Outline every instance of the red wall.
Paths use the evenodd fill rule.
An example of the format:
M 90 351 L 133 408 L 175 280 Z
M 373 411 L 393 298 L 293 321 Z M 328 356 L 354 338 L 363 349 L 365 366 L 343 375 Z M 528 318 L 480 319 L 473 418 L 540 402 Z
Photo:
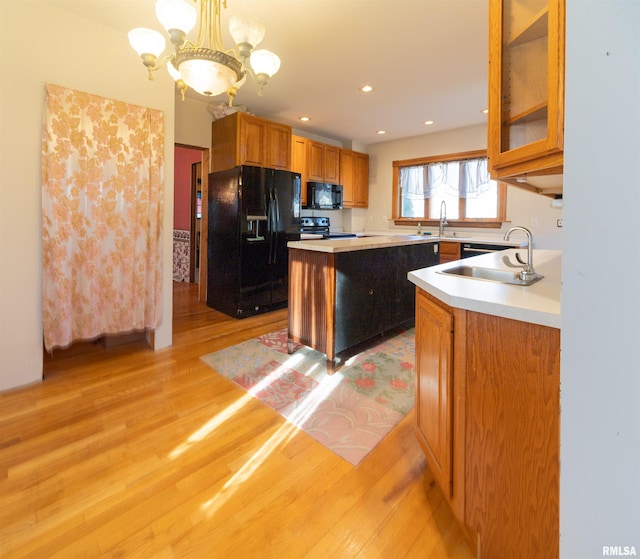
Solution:
M 202 153 L 200 150 L 178 147 L 174 147 L 174 154 L 175 159 L 174 164 L 174 229 L 190 230 L 191 203 L 191 165 L 201 161 Z

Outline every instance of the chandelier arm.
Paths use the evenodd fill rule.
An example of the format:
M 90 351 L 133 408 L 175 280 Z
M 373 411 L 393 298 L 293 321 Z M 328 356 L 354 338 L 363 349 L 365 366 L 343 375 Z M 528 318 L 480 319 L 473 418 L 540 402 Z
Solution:
M 156 71 L 163 67 L 167 62 L 175 57 L 175 53 L 171 53 L 164 56 L 160 61 L 160 62 L 155 65 L 151 70 Z
M 148 79 L 152 81 L 154 80 L 153 76 L 153 72 L 157 71 L 163 66 L 167 59 L 171 57 L 171 55 L 165 56 L 158 64 L 156 57 L 150 54 L 142 54 L 141 56 L 143 64 L 148 71 Z

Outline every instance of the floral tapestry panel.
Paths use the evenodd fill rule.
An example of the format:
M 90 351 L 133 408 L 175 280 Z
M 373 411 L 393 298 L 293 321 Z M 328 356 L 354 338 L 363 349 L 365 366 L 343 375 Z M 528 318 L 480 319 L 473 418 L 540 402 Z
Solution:
M 48 84 L 46 88 L 46 100 L 42 147 L 43 293 L 43 319 L 45 348 L 67 347 L 76 340 L 92 339 L 102 335 L 154 328 L 159 325 L 161 304 L 161 237 L 163 190 L 164 117 L 162 112 Z

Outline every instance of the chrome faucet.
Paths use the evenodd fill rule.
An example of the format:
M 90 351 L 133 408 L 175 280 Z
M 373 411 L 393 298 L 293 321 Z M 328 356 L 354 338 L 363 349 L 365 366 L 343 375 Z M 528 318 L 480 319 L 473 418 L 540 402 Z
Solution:
M 443 237 L 444 235 L 444 227 L 449 224 L 448 223 L 446 219 L 446 203 L 443 199 L 440 206 L 439 235 L 438 233 L 439 237 Z
M 512 232 L 519 230 L 524 232 L 527 236 L 528 243 L 527 248 L 527 259 L 526 263 L 522 261 L 519 252 L 515 255 L 518 262 L 523 266 L 523 270 L 519 274 L 521 280 L 527 280 L 536 277 L 537 275 L 533 266 L 533 238 L 530 230 L 521 226 L 514 226 L 507 231 L 504 236 L 504 240 L 508 241 Z M 509 265 L 511 265 L 507 260 L 503 260 Z

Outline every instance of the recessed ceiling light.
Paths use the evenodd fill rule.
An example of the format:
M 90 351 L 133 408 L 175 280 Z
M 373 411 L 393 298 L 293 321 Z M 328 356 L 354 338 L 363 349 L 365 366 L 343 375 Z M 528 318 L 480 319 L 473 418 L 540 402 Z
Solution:
M 367 84 L 360 88 L 360 91 L 366 93 L 373 91 L 373 87 L 371 85 Z
M 428 120 L 424 121 L 425 126 L 426 125 L 430 125 L 434 124 L 434 121 L 432 120 Z
M 381 135 L 386 134 L 386 130 L 378 130 L 377 129 L 376 134 Z
M 310 117 L 306 116 L 301 116 L 300 115 L 299 120 L 303 122 L 308 122 L 310 119 Z

